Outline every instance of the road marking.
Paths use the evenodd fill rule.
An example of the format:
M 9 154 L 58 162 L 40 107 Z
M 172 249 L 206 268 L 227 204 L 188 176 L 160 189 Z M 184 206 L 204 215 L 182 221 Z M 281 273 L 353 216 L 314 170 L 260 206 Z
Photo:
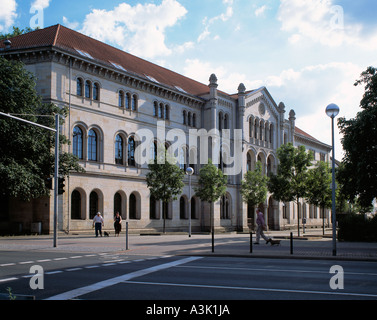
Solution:
M 101 266 L 97 265 L 92 265 L 94 266 L 86 266 L 85 269 L 91 269 L 98 268 Z
M 358 297 L 364 297 L 377 298 L 377 294 L 350 293 L 342 292 L 332 292 L 318 291 L 296 290 L 285 289 L 265 288 L 257 288 L 241 287 L 223 286 L 209 285 L 187 284 L 165 283 L 144 282 L 130 281 L 128 280 L 123 282 L 126 284 L 133 284 L 148 285 L 165 286 L 188 287 L 202 288 L 217 289 L 234 290 L 255 291 L 272 292 L 291 293 L 306 294 L 329 295 L 353 296 Z
M 197 260 L 202 259 L 201 257 L 191 257 L 187 258 L 160 265 L 142 270 L 123 275 L 115 278 L 103 281 L 84 287 L 76 289 L 51 297 L 45 300 L 70 300 L 86 294 L 106 288 L 117 284 L 126 281 L 152 273 L 156 272 L 173 267 L 187 263 Z
M 32 264 L 36 262 L 33 261 L 28 261 L 24 262 L 19 262 L 18 264 L 22 265 L 27 264 Z
M 79 268 L 74 268 L 66 269 L 63 271 L 67 271 L 70 272 L 83 270 L 83 268 L 77 267 Z
M 247 268 L 227 267 L 223 267 L 201 266 L 176 266 L 179 268 L 203 269 L 207 269 L 228 270 L 253 271 L 261 271 L 270 273 L 273 272 L 279 273 L 283 272 L 302 273 L 306 273 L 329 274 L 329 271 L 306 270 L 288 269 L 265 268 Z M 373 273 L 365 273 L 349 272 L 345 271 L 344 274 L 347 275 L 358 275 L 373 276 L 377 276 L 377 274 Z
M 62 273 L 64 272 L 60 270 L 56 271 L 53 271 L 44 273 L 47 275 L 52 275 Z
M 43 260 L 37 260 L 38 263 L 47 262 L 53 261 L 50 259 L 45 259 Z
M 13 263 L 7 263 L 9 264 L 4 264 L 0 265 L 2 267 L 10 266 L 14 266 L 17 264 Z
M 14 280 L 18 280 L 18 278 L 12 277 L 14 278 L 0 279 L 0 283 L 14 281 Z
M 74 257 L 70 257 L 70 259 L 78 259 L 84 257 L 82 256 L 72 256 Z

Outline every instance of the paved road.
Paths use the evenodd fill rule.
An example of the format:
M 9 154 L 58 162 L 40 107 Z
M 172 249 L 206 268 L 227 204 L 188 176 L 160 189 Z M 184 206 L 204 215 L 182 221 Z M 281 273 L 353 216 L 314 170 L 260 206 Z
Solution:
M 24 261 L 11 253 L 7 257 L 9 262 L 0 264 L 0 292 L 6 292 L 6 288 L 11 287 L 13 293 L 33 295 L 38 299 L 68 300 L 73 299 L 96 300 L 179 300 L 211 301 L 216 300 L 228 301 L 235 300 L 319 300 L 346 300 L 377 300 L 377 263 L 370 262 L 299 260 L 261 259 L 214 257 L 150 256 L 129 256 L 125 253 L 84 254 L 80 255 L 50 253 L 38 254 L 38 260 L 30 260 L 34 256 L 30 253 L 24 253 Z M 35 262 L 43 268 L 44 276 L 43 289 L 32 290 L 29 285 L 33 275 L 28 272 Z M 330 274 L 330 268 L 335 265 L 340 265 L 344 271 L 344 290 L 333 290 L 330 286 L 330 280 L 335 274 Z M 38 279 L 33 283 L 41 283 Z

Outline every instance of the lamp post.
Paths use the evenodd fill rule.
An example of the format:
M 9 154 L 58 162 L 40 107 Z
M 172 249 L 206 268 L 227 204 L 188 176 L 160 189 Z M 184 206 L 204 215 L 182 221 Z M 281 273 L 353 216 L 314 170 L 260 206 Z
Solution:
M 332 213 L 333 235 L 333 256 L 337 256 L 336 241 L 336 212 L 335 191 L 335 150 L 334 129 L 334 121 L 335 117 L 339 114 L 340 110 L 338 106 L 334 104 L 330 104 L 326 109 L 326 113 L 332 120 Z
M 189 213 L 188 211 L 189 219 L 189 236 L 190 238 L 192 234 L 191 233 L 191 177 L 194 173 L 194 169 L 190 167 L 189 166 L 186 170 L 186 174 L 188 175 L 189 179 Z

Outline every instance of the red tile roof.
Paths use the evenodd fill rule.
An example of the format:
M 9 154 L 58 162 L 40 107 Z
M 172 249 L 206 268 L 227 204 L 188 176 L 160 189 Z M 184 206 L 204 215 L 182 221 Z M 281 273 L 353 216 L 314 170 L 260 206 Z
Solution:
M 51 47 L 59 48 L 70 52 L 74 54 L 79 54 L 77 50 L 78 49 L 87 53 L 96 60 L 111 66 L 111 62 L 118 64 L 131 73 L 135 73 L 144 78 L 148 78 L 145 76 L 151 76 L 160 83 L 172 87 L 179 87 L 189 94 L 200 96 L 209 92 L 208 86 L 194 80 L 130 54 L 87 36 L 58 24 L 44 29 L 41 29 L 9 39 L 12 41 L 11 49 L 21 49 Z M 0 42 L 0 48 L 5 48 L 4 44 Z

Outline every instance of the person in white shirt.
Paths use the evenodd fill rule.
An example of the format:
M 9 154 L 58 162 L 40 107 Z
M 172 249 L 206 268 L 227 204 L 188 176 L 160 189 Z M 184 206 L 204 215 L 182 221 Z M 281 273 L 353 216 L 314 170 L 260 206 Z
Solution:
M 95 217 L 94 216 L 93 223 L 93 227 L 95 227 L 95 232 L 97 238 L 99 233 L 102 238 L 102 228 L 104 225 L 104 221 L 103 217 L 102 217 L 100 212 L 99 211 Z

